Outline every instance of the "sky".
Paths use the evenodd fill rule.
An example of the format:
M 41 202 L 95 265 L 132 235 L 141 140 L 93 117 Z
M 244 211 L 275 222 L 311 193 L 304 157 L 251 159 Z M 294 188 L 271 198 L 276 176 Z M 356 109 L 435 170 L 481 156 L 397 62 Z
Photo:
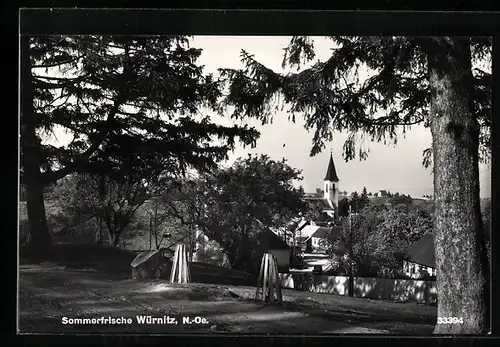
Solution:
M 396 146 L 373 143 L 368 144 L 370 152 L 367 159 L 363 161 L 355 159 L 346 163 L 342 158 L 342 149 L 347 134 L 336 133 L 332 142 L 328 144 L 325 150 L 314 157 L 309 156 L 312 145 L 313 132 L 305 130 L 299 118 L 295 124 L 288 121 L 286 110 L 276 113 L 273 123 L 262 126 L 258 123 L 252 122 L 261 133 L 256 149 L 245 149 L 240 146 L 230 156 L 229 163 L 238 157 L 247 155 L 247 153 L 261 153 L 269 155 L 272 159 L 279 160 L 284 157 L 292 167 L 303 170 L 302 174 L 304 178 L 301 183 L 307 193 L 322 187 L 331 150 L 332 151 L 338 177 L 340 191 L 360 192 L 365 186 L 369 192 L 384 190 L 406 194 L 416 197 L 433 193 L 433 179 L 431 169 L 425 169 L 422 165 L 422 152 L 432 144 L 430 130 L 420 126 L 413 127 L 406 134 L 406 138 L 400 136 Z M 267 36 L 255 36 L 251 37 L 233 36 L 195 36 L 190 45 L 203 49 L 199 62 L 205 66 L 205 72 L 216 73 L 218 68 L 241 68 L 240 53 L 242 49 L 254 55 L 256 60 L 277 72 L 285 72 L 282 68 L 283 51 L 291 37 Z M 333 42 L 323 37 L 314 38 L 316 58 L 323 61 L 329 57 Z M 481 197 L 490 197 L 491 173 L 490 165 L 480 164 L 480 179 Z M 219 122 L 229 124 L 230 121 L 211 114 L 214 119 L 218 118 Z
M 339 180 L 339 190 L 348 192 L 361 191 L 365 186 L 370 193 L 384 190 L 406 194 L 417 197 L 433 193 L 433 181 L 431 169 L 425 169 L 422 164 L 422 152 L 431 145 L 431 131 L 420 126 L 415 126 L 403 136 L 399 136 L 397 146 L 368 142 L 369 152 L 368 159 L 361 161 L 357 159 L 347 162 L 342 159 L 342 148 L 347 134 L 335 133 L 333 140 L 323 152 L 313 157 L 309 155 L 311 150 L 313 133 L 304 129 L 302 119 L 297 118 L 295 123 L 289 122 L 285 107 L 284 111 L 276 112 L 273 123 L 262 126 L 257 122 L 249 120 L 248 124 L 256 127 L 261 133 L 255 149 L 245 148 L 238 145 L 225 164 L 230 165 L 236 158 L 245 156 L 249 153 L 258 154 L 267 154 L 271 159 L 280 160 L 284 157 L 292 167 L 302 170 L 303 179 L 300 183 L 306 192 L 313 192 L 318 188 L 322 188 L 330 153 L 332 152 Z M 288 44 L 290 37 L 271 36 L 195 36 L 191 41 L 190 46 L 203 49 L 198 63 L 205 66 L 204 72 L 217 74 L 217 68 L 242 68 L 240 53 L 242 49 L 254 55 L 256 60 L 277 72 L 287 72 L 282 69 L 283 50 Z M 480 164 L 480 192 L 482 198 L 491 196 L 491 170 L 489 164 Z M 314 37 L 316 60 L 324 61 L 329 57 L 333 42 L 323 37 Z M 55 129 L 55 137 L 45 140 L 54 144 L 67 142 L 72 138 L 59 129 Z M 228 117 L 224 118 L 206 110 L 201 111 L 211 116 L 214 122 L 227 125 L 234 123 Z

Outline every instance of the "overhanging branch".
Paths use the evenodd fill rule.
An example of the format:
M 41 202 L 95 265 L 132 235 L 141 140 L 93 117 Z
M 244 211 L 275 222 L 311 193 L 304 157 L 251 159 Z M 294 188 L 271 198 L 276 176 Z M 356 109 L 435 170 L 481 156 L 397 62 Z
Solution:
M 86 163 L 99 147 L 105 139 L 110 130 L 112 129 L 115 121 L 115 117 L 120 105 L 117 96 L 117 100 L 108 114 L 106 121 L 106 125 L 104 129 L 96 136 L 92 139 L 91 137 L 91 144 L 89 148 L 84 152 L 77 157 L 73 162 L 67 165 L 63 168 L 56 171 L 46 172 L 48 173 L 43 174 L 43 179 L 46 184 L 49 183 L 55 182 L 60 179 L 71 173 L 75 172 L 78 167 Z

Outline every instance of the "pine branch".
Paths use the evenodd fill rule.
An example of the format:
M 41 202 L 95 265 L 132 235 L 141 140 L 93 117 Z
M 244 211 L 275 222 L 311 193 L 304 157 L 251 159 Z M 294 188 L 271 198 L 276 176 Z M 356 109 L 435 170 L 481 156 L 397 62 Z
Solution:
M 65 167 L 61 169 L 54 171 L 46 173 L 43 176 L 44 182 L 47 184 L 53 182 L 55 182 L 61 178 L 71 173 L 76 172 L 77 168 L 87 162 L 90 158 L 100 146 L 115 123 L 115 117 L 119 107 L 119 101 L 117 100 L 108 114 L 105 127 L 94 138 L 90 138 L 91 144 L 87 150 L 74 159 L 72 163 L 70 163 Z
M 81 166 L 88 162 L 89 158 L 95 153 L 102 143 L 115 124 L 115 118 L 119 110 L 121 105 L 126 99 L 126 95 L 127 91 L 121 91 L 115 98 L 112 108 L 108 113 L 104 128 L 95 136 L 90 138 L 91 143 L 88 149 L 77 157 L 65 167 L 58 170 L 45 173 L 42 177 L 46 184 L 54 182 L 67 175 L 74 172 Z M 127 78 L 131 67 L 127 62 L 120 77 Z M 128 53 L 127 48 L 125 53 Z
M 33 68 L 50 68 L 73 63 L 84 57 L 85 56 L 84 54 L 79 56 L 78 56 L 66 61 L 57 62 L 45 64 L 32 65 Z
M 74 78 L 61 78 L 45 76 L 33 76 L 34 88 L 49 89 L 63 89 L 88 79 L 89 75 L 84 75 Z M 43 81 L 43 79 L 57 81 L 60 83 L 54 83 Z

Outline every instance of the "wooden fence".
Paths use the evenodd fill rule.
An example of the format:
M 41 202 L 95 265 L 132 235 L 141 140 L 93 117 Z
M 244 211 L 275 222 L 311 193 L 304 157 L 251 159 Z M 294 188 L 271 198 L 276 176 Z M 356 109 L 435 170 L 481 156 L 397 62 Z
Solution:
M 404 279 L 371 278 L 353 277 L 353 297 L 404 302 L 414 302 L 430 304 L 436 303 L 437 298 L 436 281 L 431 281 Z M 308 273 L 280 273 L 280 279 L 283 288 L 323 293 L 342 295 L 348 295 L 348 283 L 349 278 L 346 276 L 333 276 L 319 275 Z

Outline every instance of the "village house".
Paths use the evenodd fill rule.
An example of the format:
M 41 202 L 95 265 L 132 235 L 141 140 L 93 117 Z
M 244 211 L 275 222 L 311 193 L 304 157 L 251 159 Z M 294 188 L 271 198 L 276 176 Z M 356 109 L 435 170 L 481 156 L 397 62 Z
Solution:
M 269 229 L 265 229 L 256 234 L 257 243 L 257 247 L 256 251 L 260 254 L 268 253 L 273 254 L 276 258 L 277 263 L 279 272 L 288 272 L 290 265 L 290 246 L 281 238 Z M 260 266 L 260 259 L 256 259 L 259 263 Z
M 423 278 L 429 276 L 436 276 L 436 266 L 434 248 L 434 238 L 432 233 L 428 232 L 405 251 L 403 263 L 403 273 L 409 277 L 414 278 Z
M 321 251 L 321 246 L 331 228 L 336 225 L 341 225 L 340 218 L 346 215 L 346 207 L 349 203 L 350 197 L 341 195 L 339 191 L 339 179 L 336 171 L 332 153 L 329 160 L 325 177 L 323 183 L 323 190 L 318 190 L 316 194 L 308 194 L 305 199 L 313 204 L 319 204 L 323 212 L 313 220 L 303 220 L 296 229 L 295 235 L 297 244 L 306 247 L 308 242 L 314 251 Z M 322 193 L 322 196 L 318 196 L 318 193 Z
M 310 253 L 323 253 L 325 249 L 324 248 L 324 243 L 327 238 L 328 234 L 330 230 L 327 226 L 322 226 L 318 225 L 313 221 L 305 221 L 300 224 L 298 229 L 296 231 L 296 244 L 302 251 Z
M 322 242 L 326 237 L 328 233 L 330 225 L 339 218 L 339 179 L 337 175 L 333 159 L 333 155 L 331 153 L 323 185 L 323 191 L 319 190 L 316 194 L 308 194 L 305 199 L 314 204 L 318 204 L 322 210 L 321 215 L 314 220 L 302 220 L 299 224 L 295 231 L 295 244 L 300 247 L 311 249 L 318 251 L 320 250 Z M 318 193 L 323 195 L 318 197 Z
M 328 243 L 333 238 L 335 230 L 340 237 L 342 230 L 340 220 L 340 216 L 342 208 L 347 202 L 347 198 L 340 195 L 339 190 L 339 179 L 337 175 L 333 159 L 333 155 L 331 154 L 329 160 L 325 177 L 323 183 L 323 190 L 319 189 L 313 194 L 307 194 L 305 200 L 310 202 L 315 205 L 320 207 L 321 213 L 315 218 L 311 220 L 302 219 L 297 225 L 293 234 L 293 245 L 294 255 L 299 255 L 305 263 L 305 267 L 302 271 L 310 271 L 314 268 L 321 267 L 322 271 L 326 271 L 331 265 L 332 261 L 331 256 L 327 255 Z
M 319 203 L 323 209 L 323 213 L 328 217 L 332 219 L 338 218 L 339 196 L 339 179 L 337 175 L 333 159 L 333 155 L 331 153 L 328 165 L 327 172 L 324 179 L 323 186 L 323 197 L 313 196 L 310 195 L 306 197 L 306 200 Z

